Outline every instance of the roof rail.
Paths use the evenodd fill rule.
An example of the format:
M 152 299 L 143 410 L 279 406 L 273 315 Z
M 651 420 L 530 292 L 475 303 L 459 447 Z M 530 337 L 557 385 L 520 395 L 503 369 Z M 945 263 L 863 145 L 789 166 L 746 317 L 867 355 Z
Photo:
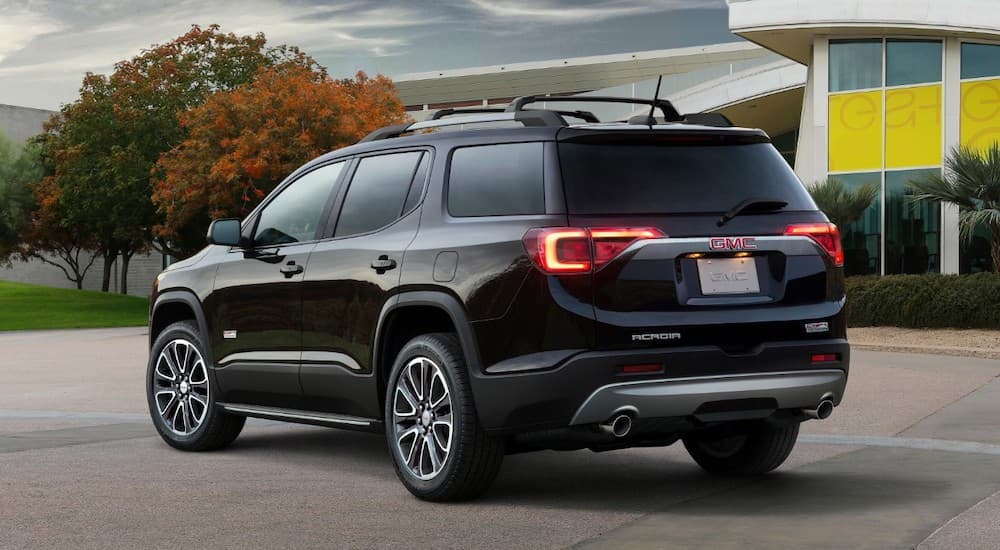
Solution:
M 547 103 L 554 102 L 603 103 L 637 104 L 651 106 L 660 110 L 665 120 L 669 122 L 682 122 L 683 118 L 670 101 L 663 99 L 639 98 L 632 98 L 605 96 L 523 96 L 513 100 L 506 110 L 512 112 L 525 112 L 524 106 L 529 104 L 543 102 Z
M 473 124 L 508 121 L 520 122 L 527 127 L 558 127 L 567 126 L 566 122 L 559 113 L 547 110 L 526 110 L 518 112 L 498 111 L 489 111 L 470 114 L 451 118 L 440 118 L 405 124 L 391 126 L 375 130 L 358 142 L 361 143 L 398 137 L 405 133 L 434 128 L 467 124 Z

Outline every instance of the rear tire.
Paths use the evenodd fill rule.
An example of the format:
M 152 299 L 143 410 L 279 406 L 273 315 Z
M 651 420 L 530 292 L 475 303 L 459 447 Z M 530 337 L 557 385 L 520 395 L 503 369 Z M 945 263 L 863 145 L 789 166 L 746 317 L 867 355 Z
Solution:
M 206 451 L 224 448 L 236 440 L 244 425 L 245 417 L 225 413 L 216 403 L 218 392 L 205 345 L 195 323 L 191 321 L 182 321 L 171 324 L 159 335 L 151 348 L 146 377 L 146 391 L 150 415 L 157 431 L 165 442 L 175 448 L 187 451 Z
M 705 437 L 691 436 L 683 439 L 684 446 L 696 463 L 709 473 L 725 476 L 751 476 L 764 474 L 777 468 L 786 460 L 796 443 L 800 425 L 796 423 L 779 426 L 762 423 L 741 434 L 718 437 Z
M 406 344 L 399 353 L 387 382 L 385 413 L 387 439 L 397 475 L 405 487 L 418 498 L 430 501 L 454 501 L 474 498 L 486 491 L 497 476 L 504 456 L 503 440 L 487 434 L 479 423 L 462 351 L 454 334 L 436 333 L 416 337 Z

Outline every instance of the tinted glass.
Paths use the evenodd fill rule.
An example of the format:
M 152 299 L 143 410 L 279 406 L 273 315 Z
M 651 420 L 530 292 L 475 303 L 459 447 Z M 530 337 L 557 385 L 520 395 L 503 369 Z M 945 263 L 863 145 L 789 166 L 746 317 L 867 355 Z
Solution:
M 426 181 L 430 162 L 430 154 L 424 154 L 421 159 L 412 182 L 403 208 L 403 213 L 405 214 L 411 211 L 417 204 L 421 198 Z
M 845 275 L 860 275 L 880 273 L 881 241 L 881 198 L 877 198 L 865 211 L 860 219 L 844 227 L 839 227 L 845 255 Z M 848 189 L 853 189 L 865 184 L 872 183 L 881 188 L 881 173 L 864 173 L 831 175 L 830 178 L 842 181 Z
M 886 47 L 886 86 L 895 86 L 940 82 L 942 78 L 942 42 L 935 41 L 889 40 Z
M 885 214 L 886 218 L 885 273 L 890 274 L 908 273 L 914 274 L 940 271 L 940 203 L 931 201 L 912 202 L 909 183 L 940 173 L 939 169 L 918 170 L 890 171 L 886 172 L 886 197 Z
M 336 236 L 341 237 L 370 232 L 386 226 L 399 218 L 418 162 L 424 153 L 418 151 L 369 157 L 363 158 L 359 163 L 347 192 L 336 227 Z
M 829 48 L 829 91 L 834 92 L 872 88 L 878 88 L 882 86 L 882 40 L 860 40 L 858 41 L 831 41 Z
M 311 240 L 315 239 L 323 211 L 344 164 L 341 162 L 316 169 L 302 176 L 287 187 L 262 210 L 254 237 L 254 246 L 270 246 Z
M 752 197 L 781 199 L 789 203 L 784 210 L 816 210 L 814 203 L 789 166 L 770 143 L 710 146 L 587 144 L 559 143 L 559 152 L 569 213 L 577 214 L 724 213 L 740 202 Z
M 1000 46 L 994 45 L 964 43 L 961 49 L 961 78 L 966 79 L 1000 76 Z
M 451 160 L 448 193 L 448 211 L 453 216 L 482 216 L 544 214 L 543 161 L 543 143 L 518 143 L 463 148 L 455 150 Z

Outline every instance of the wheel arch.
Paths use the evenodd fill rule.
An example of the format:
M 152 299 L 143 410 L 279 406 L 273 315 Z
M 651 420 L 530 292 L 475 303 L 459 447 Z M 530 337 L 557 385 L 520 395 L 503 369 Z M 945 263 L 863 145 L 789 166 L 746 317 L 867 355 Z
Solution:
M 436 291 L 413 291 L 400 294 L 385 304 L 379 316 L 372 359 L 372 368 L 378 381 L 379 399 L 383 400 L 387 379 L 397 352 L 412 338 L 418 335 L 436 332 L 454 332 L 458 338 L 471 378 L 475 378 L 480 368 L 478 348 L 464 308 L 456 298 L 444 292 Z M 413 322 L 419 318 L 419 325 Z
M 156 339 L 163 330 L 172 323 L 185 320 L 191 320 L 195 321 L 202 336 L 203 343 L 209 356 L 208 361 L 212 361 L 210 336 L 205 316 L 200 301 L 193 292 L 185 289 L 165 291 L 158 296 L 152 308 L 149 326 L 149 347 L 151 348 Z

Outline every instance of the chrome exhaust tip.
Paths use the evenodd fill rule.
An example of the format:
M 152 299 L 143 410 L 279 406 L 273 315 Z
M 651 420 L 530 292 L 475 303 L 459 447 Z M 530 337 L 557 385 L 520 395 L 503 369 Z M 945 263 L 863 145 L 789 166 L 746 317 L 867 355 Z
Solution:
M 831 417 L 834 407 L 832 400 L 828 399 L 823 399 L 816 407 L 815 409 L 803 409 L 803 413 L 808 417 L 814 419 L 822 420 Z
M 626 436 L 630 433 L 632 426 L 632 419 L 630 415 L 626 414 L 618 414 L 607 421 L 598 425 L 599 429 L 604 432 L 612 435 L 617 438 L 621 438 Z

